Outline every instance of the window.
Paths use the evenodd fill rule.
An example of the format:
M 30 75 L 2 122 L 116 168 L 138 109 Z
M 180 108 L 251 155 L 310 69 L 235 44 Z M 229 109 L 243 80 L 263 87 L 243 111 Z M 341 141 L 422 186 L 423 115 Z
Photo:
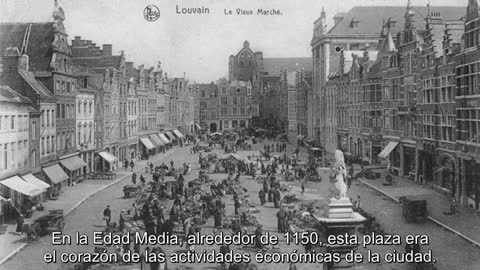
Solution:
M 66 85 L 64 81 L 62 81 L 61 84 L 62 92 L 66 92 Z
M 15 116 L 11 116 L 11 128 L 12 130 L 15 129 Z
M 241 89 L 240 88 L 236 88 L 236 92 L 239 93 L 240 93 Z
M 57 92 L 61 92 L 60 83 L 60 82 L 58 79 L 56 82 L 55 91 Z
M 4 150 L 3 155 L 3 161 L 2 165 L 3 169 L 7 169 L 8 167 L 8 144 L 4 144 L 3 149 Z
M 237 105 L 237 97 L 233 97 L 233 105 Z
M 15 156 L 16 149 L 16 145 L 15 143 L 11 143 L 11 148 L 10 146 L 11 153 L 10 160 L 12 161 L 13 165 L 16 164 L 14 163 L 16 158 L 15 159 L 16 154 Z
M 69 82 L 67 82 L 66 89 L 67 93 L 70 93 L 71 89 L 71 83 Z
M 35 140 L 37 136 L 36 121 L 32 121 L 31 128 L 31 136 L 33 140 Z

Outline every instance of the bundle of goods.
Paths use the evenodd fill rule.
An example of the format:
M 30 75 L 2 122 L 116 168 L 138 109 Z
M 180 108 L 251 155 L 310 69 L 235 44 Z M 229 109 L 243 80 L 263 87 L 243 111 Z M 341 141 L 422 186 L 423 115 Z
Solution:
M 301 201 L 299 198 L 297 198 L 295 194 L 290 194 L 292 195 L 285 195 L 283 199 L 282 198 L 282 202 L 286 204 L 290 204 Z
M 260 223 L 259 222 L 256 216 L 248 213 L 247 212 L 243 212 L 241 216 L 241 224 L 245 226 L 256 226 Z
M 182 224 L 178 222 L 173 222 L 173 227 L 172 232 L 173 234 L 178 236 L 182 236 L 184 235 L 184 231 L 183 224 Z
M 138 220 L 136 221 L 129 221 L 125 222 L 125 227 L 127 230 L 128 231 L 138 231 L 143 230 L 145 229 L 144 222 L 142 220 Z

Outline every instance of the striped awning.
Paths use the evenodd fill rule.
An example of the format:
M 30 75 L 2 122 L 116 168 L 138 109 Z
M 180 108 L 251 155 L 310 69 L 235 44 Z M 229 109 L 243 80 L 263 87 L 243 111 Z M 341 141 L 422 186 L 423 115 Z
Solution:
M 38 195 L 42 193 L 43 191 L 39 188 L 33 185 L 28 183 L 18 176 L 14 176 L 4 180 L 0 181 L 0 184 L 4 185 L 10 189 L 30 197 L 33 197 Z
M 140 140 L 147 149 L 151 150 L 155 148 L 154 144 L 148 139 L 150 138 L 145 137 L 144 138 L 140 138 Z
M 176 129 L 174 130 L 173 131 L 174 135 L 175 135 L 179 138 L 184 138 L 184 136 L 181 132 L 180 134 L 180 131 Z
M 22 179 L 31 184 L 35 186 L 43 191 L 46 191 L 50 186 L 50 185 L 39 179 L 32 174 L 28 174 L 20 177 L 22 178 Z
M 396 142 L 390 141 L 384 149 L 378 155 L 378 157 L 383 158 L 387 158 L 388 156 L 394 149 L 398 144 L 398 142 Z
M 118 159 L 115 156 L 107 152 L 99 152 L 98 154 L 105 160 L 109 163 L 112 163 L 116 161 Z
M 85 167 L 87 165 L 81 158 L 77 156 L 73 156 L 62 160 L 60 160 L 60 162 L 64 167 L 70 171 L 74 171 L 81 168 Z
M 42 169 L 49 179 L 55 184 L 57 184 L 66 180 L 69 178 L 68 176 L 58 164 L 48 167 Z
M 161 139 L 164 144 L 169 144 L 171 143 L 169 139 L 163 134 L 159 133 L 158 135 L 160 139 Z
M 175 137 L 174 137 L 172 133 L 168 131 L 164 132 L 164 133 L 169 139 L 170 140 L 174 140 L 177 138 Z
M 152 143 L 157 147 L 164 146 L 164 144 L 156 134 L 153 134 L 149 135 L 149 138 Z

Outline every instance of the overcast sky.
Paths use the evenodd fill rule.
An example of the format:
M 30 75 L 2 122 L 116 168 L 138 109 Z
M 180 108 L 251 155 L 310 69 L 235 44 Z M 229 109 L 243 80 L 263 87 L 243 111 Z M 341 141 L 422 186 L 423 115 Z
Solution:
M 310 42 L 313 32 L 313 22 L 318 18 L 323 6 L 327 14 L 327 24 L 331 27 L 334 14 L 340 11 L 347 11 L 356 5 L 385 5 L 406 6 L 407 0 L 231 0 L 58 0 L 66 15 L 65 25 L 71 41 L 76 35 L 99 44 L 113 44 L 114 54 L 124 49 L 128 61 L 134 61 L 136 65 L 156 66 L 157 61 L 162 61 L 163 70 L 171 76 L 183 76 L 184 71 L 191 81 L 210 82 L 227 75 L 228 69 L 228 56 L 237 53 L 242 46 L 244 40 L 249 40 L 252 49 L 262 51 L 265 57 L 310 57 Z M 51 21 L 54 0 L 0 0 L 0 22 L 28 22 Z M 224 16 L 224 9 L 232 9 L 234 13 L 236 8 L 251 9 L 280 9 L 282 16 Z M 206 7 L 210 9 L 210 15 L 184 15 L 176 14 L 176 4 L 180 7 Z M 145 21 L 142 10 L 148 5 L 156 5 L 161 11 L 160 19 L 154 22 Z M 469 0 L 430 0 L 431 6 L 445 6 L 449 5 L 466 6 Z M 412 0 L 412 5 L 425 6 L 429 0 Z

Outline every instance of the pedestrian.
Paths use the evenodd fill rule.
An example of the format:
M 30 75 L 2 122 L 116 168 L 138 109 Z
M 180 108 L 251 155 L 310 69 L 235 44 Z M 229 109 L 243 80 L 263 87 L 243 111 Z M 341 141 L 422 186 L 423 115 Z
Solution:
M 259 194 L 259 198 L 262 206 L 263 205 L 265 204 L 265 193 L 263 189 L 260 189 Z
M 263 233 L 262 226 L 260 223 L 257 227 L 257 229 L 255 231 L 255 247 L 259 249 L 263 249 L 263 245 L 261 241 L 262 235 Z
M 222 227 L 222 211 L 220 207 L 216 206 L 214 212 L 214 224 L 215 228 L 221 229 Z
M 148 173 L 149 171 L 149 163 L 148 160 L 145 166 L 145 173 Z
M 132 176 L 132 184 L 135 185 L 136 183 L 136 175 L 137 177 L 136 173 L 133 173 Z
M 285 221 L 286 215 L 286 214 L 283 208 L 280 208 L 280 209 L 277 214 L 277 226 L 278 232 L 283 233 L 286 231 L 284 226 L 285 224 L 284 219 Z
M 290 262 L 289 270 L 297 270 L 296 266 L 294 262 Z
M 122 209 L 120 214 L 119 221 L 119 230 L 120 232 L 123 231 L 123 230 L 125 226 L 125 220 L 123 216 L 123 214 L 126 212 L 124 211 L 126 210 Z
M 103 212 L 104 219 L 106 223 L 106 227 L 109 227 L 110 226 L 111 216 L 111 212 L 110 205 L 107 205 Z
M 234 207 L 235 215 L 238 215 L 239 213 L 239 209 L 241 205 L 241 204 L 238 198 L 236 198 L 234 202 Z
M 301 182 L 301 194 L 303 195 L 305 191 L 305 182 L 303 179 Z
M 355 203 L 355 208 L 357 212 L 360 208 L 361 206 L 360 197 L 358 194 L 357 199 Z
M 275 188 L 273 196 L 274 198 L 274 206 L 275 208 L 279 208 L 280 206 L 281 195 L 279 189 L 277 188 Z
M 134 167 L 134 163 L 133 158 L 130 162 L 131 171 L 133 172 Z
M 21 235 L 23 231 L 24 220 L 24 216 L 23 214 L 19 214 L 19 217 L 18 215 L 17 221 L 16 232 L 20 234 L 18 235 Z
M 273 188 L 270 188 L 267 192 L 268 194 L 267 199 L 268 197 L 268 202 L 272 202 L 273 200 Z

